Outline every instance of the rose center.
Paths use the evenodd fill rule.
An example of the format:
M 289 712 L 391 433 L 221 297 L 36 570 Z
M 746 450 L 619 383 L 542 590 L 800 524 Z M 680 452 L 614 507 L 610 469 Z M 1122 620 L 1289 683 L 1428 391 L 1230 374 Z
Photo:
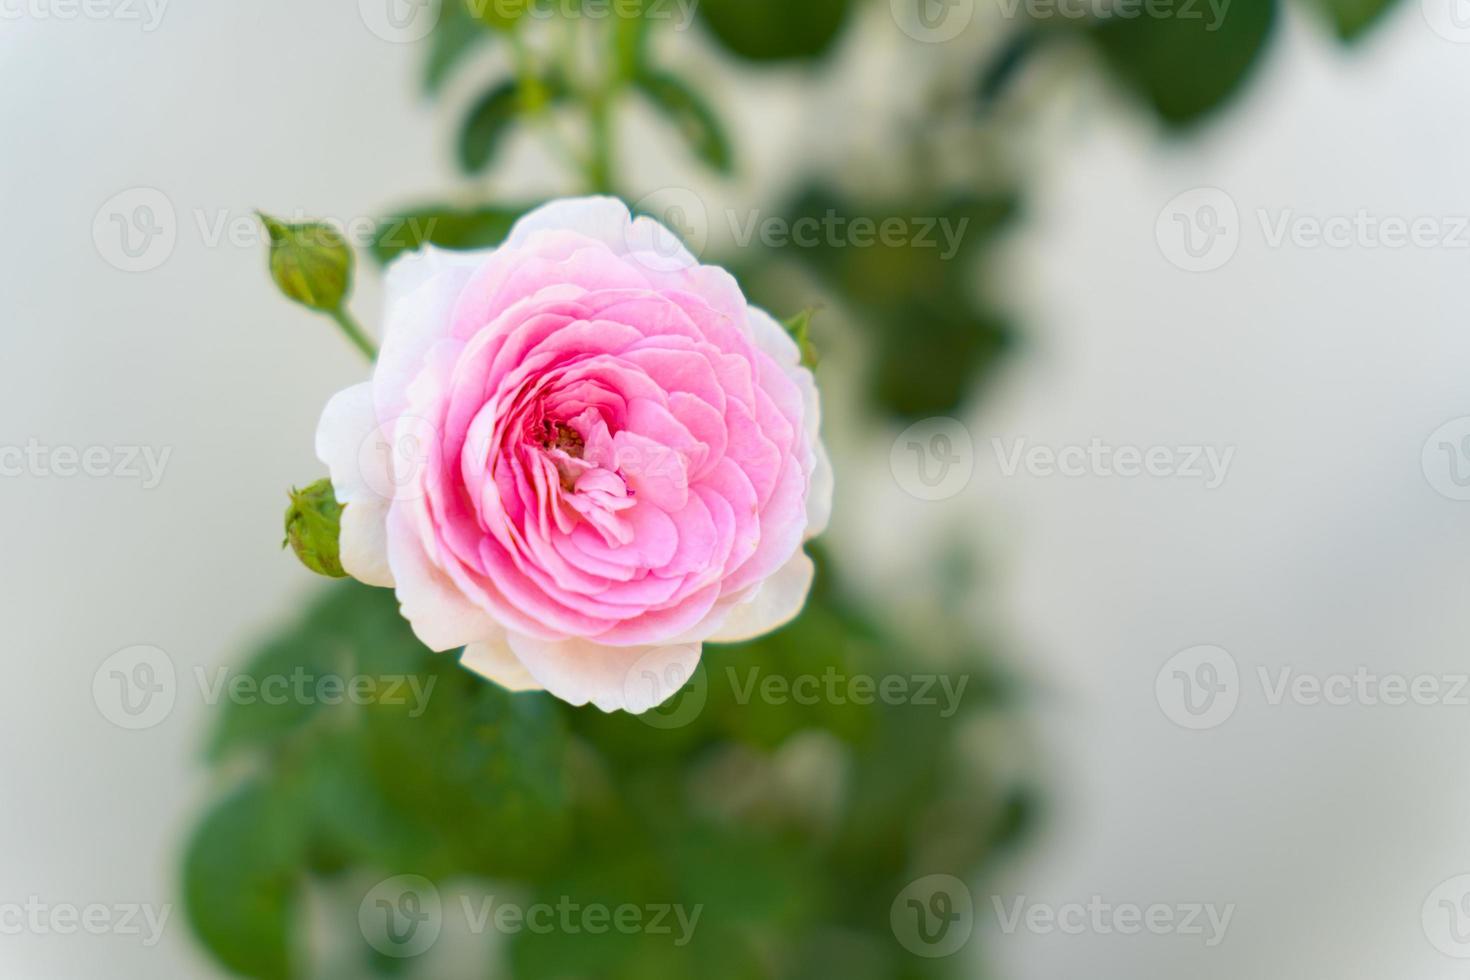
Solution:
M 562 422 L 555 422 L 547 419 L 542 422 L 543 432 L 542 444 L 544 448 L 559 450 L 574 458 L 581 458 L 585 448 L 584 440 L 576 430 Z

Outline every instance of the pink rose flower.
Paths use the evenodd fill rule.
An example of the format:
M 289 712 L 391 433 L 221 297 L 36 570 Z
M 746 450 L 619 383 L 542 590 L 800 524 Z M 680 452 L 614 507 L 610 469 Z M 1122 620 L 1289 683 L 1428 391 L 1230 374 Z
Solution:
M 802 543 L 824 529 L 830 510 L 833 475 L 818 434 L 819 406 L 815 382 L 783 326 L 748 302 L 729 273 L 697 262 L 668 230 L 607 197 L 556 201 L 523 217 L 500 248 L 468 254 L 430 249 L 398 260 L 388 271 L 384 344 L 371 380 L 334 395 L 321 417 L 316 446 L 342 503 L 342 567 L 365 583 L 392 587 L 418 638 L 436 652 L 464 647 L 462 663 L 511 690 L 544 689 L 569 702 L 640 713 L 670 698 L 693 674 L 704 642 L 744 641 L 783 625 L 801 611 L 814 573 Z

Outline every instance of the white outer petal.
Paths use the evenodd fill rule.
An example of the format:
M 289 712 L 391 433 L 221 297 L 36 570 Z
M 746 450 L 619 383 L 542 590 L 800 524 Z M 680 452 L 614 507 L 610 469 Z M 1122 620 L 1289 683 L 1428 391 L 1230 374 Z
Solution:
M 807 437 L 813 453 L 813 465 L 806 500 L 807 525 L 804 539 L 809 540 L 824 532 L 830 520 L 835 480 L 830 458 L 821 439 L 821 408 L 820 397 L 813 373 L 800 364 L 800 350 L 785 328 L 765 311 L 752 305 L 748 318 L 752 338 L 757 346 L 776 360 L 797 385 L 802 394 Z
M 549 231 L 572 231 L 606 244 L 618 254 L 623 254 L 627 249 L 627 236 L 632 220 L 629 210 L 621 200 L 606 196 L 590 196 L 552 201 L 529 212 L 516 222 L 506 240 L 504 248 L 522 248 L 534 234 Z
M 768 313 L 759 307 L 750 306 L 747 320 L 751 338 L 757 347 L 769 355 L 789 374 L 794 374 L 793 368 L 810 375 L 809 371 L 800 367 L 800 349 L 785 328 Z
M 794 378 L 802 392 L 804 403 L 804 418 L 807 428 L 808 441 L 813 453 L 813 469 L 810 474 L 806 503 L 807 526 L 804 539 L 810 540 L 823 532 L 827 527 L 831 516 L 835 479 L 831 461 L 820 435 L 821 413 L 820 398 L 813 374 L 805 368 L 798 368 Z
M 344 505 L 339 543 L 341 560 L 345 570 L 356 579 L 375 586 L 392 586 L 394 582 L 387 560 L 386 533 L 387 502 L 372 489 L 373 480 L 381 481 L 386 474 L 365 472 L 366 467 L 382 466 L 383 458 L 375 453 L 362 453 L 361 449 L 376 426 L 371 384 L 363 383 L 340 391 L 330 399 L 321 416 L 315 440 L 316 456 L 327 465 L 337 500 Z
M 405 389 L 422 368 L 426 354 L 435 343 L 448 335 L 453 325 L 453 312 L 458 300 L 474 273 L 494 251 L 453 252 L 429 246 L 419 251 L 401 256 L 388 267 L 384 280 L 385 310 L 382 347 L 374 368 L 374 392 L 376 405 L 382 418 L 394 417 L 403 410 Z
M 323 410 L 316 433 L 315 446 L 316 455 L 327 466 L 338 500 L 345 503 L 373 494 L 372 483 L 386 472 L 364 473 L 363 466 L 382 464 L 383 458 L 373 453 L 362 459 L 360 450 L 377 425 L 370 383 L 365 382 L 345 389 L 332 396 Z
M 532 676 L 550 693 L 573 705 L 593 704 L 605 712 L 623 710 L 638 715 L 665 702 L 688 682 L 699 662 L 701 644 L 692 643 L 650 647 L 613 647 L 585 640 L 544 641 L 513 632 L 508 633 L 510 648 Z
M 340 521 L 339 554 L 343 569 L 354 578 L 366 584 L 381 587 L 392 587 L 395 583 L 387 553 L 386 525 L 388 506 L 372 497 L 365 497 L 344 506 Z
M 510 649 L 503 633 L 495 638 L 467 644 L 459 663 L 511 692 L 542 690 L 543 688 L 527 670 Z
M 388 557 L 395 581 L 400 610 L 421 642 L 435 652 L 447 651 L 501 633 L 501 626 L 483 610 L 469 601 L 447 575 L 430 560 L 414 526 L 401 507 L 393 507 L 388 516 Z
M 804 606 L 814 578 L 815 568 L 810 558 L 799 550 L 789 561 L 764 581 L 751 599 L 733 608 L 720 626 L 709 638 L 709 642 L 732 643 L 750 640 L 780 628 L 795 618 Z
M 625 204 L 615 197 L 591 196 L 553 201 L 526 214 L 516 223 L 506 241 L 506 247 L 522 247 L 537 233 L 552 231 L 571 231 L 603 243 L 616 255 L 633 257 L 653 271 L 688 270 L 698 265 L 698 261 L 687 249 L 679 236 L 662 224 L 646 216 L 634 218 Z

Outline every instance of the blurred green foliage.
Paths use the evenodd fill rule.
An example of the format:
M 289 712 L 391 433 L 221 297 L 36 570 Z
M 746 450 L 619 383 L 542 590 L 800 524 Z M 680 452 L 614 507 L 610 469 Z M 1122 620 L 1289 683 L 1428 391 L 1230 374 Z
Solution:
M 807 59 L 822 57 L 835 43 L 856 4 L 854 0 L 701 0 L 698 13 L 713 35 L 730 51 L 744 58 L 759 62 Z
M 271 639 L 242 670 L 266 691 L 271 677 L 371 677 L 383 682 L 373 703 L 271 705 L 266 699 L 224 700 L 217 719 L 211 758 L 225 771 L 247 772 L 208 812 L 190 840 L 185 864 L 186 908 L 197 933 L 222 964 L 246 977 L 312 977 L 322 968 L 305 932 L 301 908 L 309 881 L 364 881 L 349 897 L 360 902 L 373 882 L 402 874 L 422 875 L 437 883 L 479 879 L 554 905 L 565 896 L 577 904 L 676 903 L 704 908 L 690 944 L 678 947 L 659 934 L 514 933 L 505 952 L 516 978 L 803 977 L 832 939 L 861 952 L 865 976 L 944 977 L 943 963 L 914 958 L 889 933 L 889 902 L 916 875 L 940 872 L 969 876 L 1021 829 L 1015 814 L 1031 800 L 1025 786 L 1001 784 L 962 751 L 957 732 L 1005 707 L 1010 689 L 974 651 L 956 651 L 941 669 L 962 692 L 949 718 L 945 701 L 861 704 L 846 698 L 764 698 L 756 685 L 768 678 L 910 676 L 926 658 L 862 617 L 827 586 L 825 574 L 806 614 L 787 629 L 749 644 L 709 648 L 699 674 L 675 701 L 644 717 L 573 708 L 539 693 L 510 694 L 418 644 L 399 615 L 391 592 L 345 583 L 323 593 L 300 620 Z M 364 940 L 358 965 L 361 976 L 382 965 Z M 401 677 L 399 692 L 427 691 L 427 698 L 392 697 L 387 681 Z M 814 751 L 804 764 L 792 765 L 799 745 Z M 487 947 L 483 976 L 495 975 Z

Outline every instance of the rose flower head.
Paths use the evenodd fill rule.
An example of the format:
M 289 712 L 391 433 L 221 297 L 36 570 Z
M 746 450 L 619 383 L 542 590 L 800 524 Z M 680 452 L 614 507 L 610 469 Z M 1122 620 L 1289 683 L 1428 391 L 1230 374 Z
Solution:
M 830 511 L 833 475 L 819 436 L 819 394 L 794 342 L 772 316 L 750 305 L 729 273 L 698 262 L 667 228 L 608 197 L 555 201 L 522 217 L 500 248 L 476 252 L 422 251 L 397 260 L 387 273 L 383 346 L 371 379 L 334 395 L 321 417 L 316 444 L 341 504 L 340 561 L 346 572 L 365 583 L 392 588 L 419 640 L 438 652 L 464 647 L 463 664 L 511 690 L 543 689 L 573 704 L 641 713 L 671 697 L 692 676 L 705 642 L 736 642 L 776 629 L 801 611 L 814 573 L 802 544 L 824 528 Z

